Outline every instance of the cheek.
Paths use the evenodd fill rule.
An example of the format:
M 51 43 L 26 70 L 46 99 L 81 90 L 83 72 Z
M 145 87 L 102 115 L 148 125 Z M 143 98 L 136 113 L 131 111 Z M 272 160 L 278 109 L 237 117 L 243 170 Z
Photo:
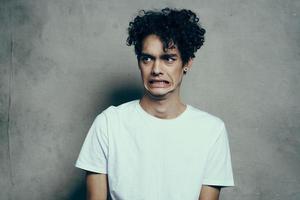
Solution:
M 148 72 L 142 69 L 140 69 L 141 76 L 143 80 L 146 80 L 148 75 Z
M 182 74 L 181 71 L 177 71 L 179 72 L 174 72 L 170 77 L 172 81 L 176 83 L 180 82 L 182 78 Z

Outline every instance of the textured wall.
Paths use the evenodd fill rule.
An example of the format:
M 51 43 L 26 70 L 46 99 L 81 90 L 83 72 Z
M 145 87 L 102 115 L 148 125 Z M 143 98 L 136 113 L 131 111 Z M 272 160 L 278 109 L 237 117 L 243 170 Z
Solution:
M 243 1 L 193 0 L 136 1 L 66 0 L 0 0 L 0 153 L 0 200 L 15 200 L 20 199 L 37 200 L 84 199 L 84 173 L 73 166 L 87 132 L 95 116 L 110 104 L 117 104 L 137 97 L 140 93 L 140 78 L 132 47 L 126 47 L 126 29 L 129 21 L 136 13 L 138 9 L 159 8 L 167 6 L 192 9 L 199 14 L 207 31 L 206 43 L 197 55 L 191 72 L 185 77 L 182 94 L 186 102 L 221 117 L 226 123 L 229 133 L 236 187 L 223 189 L 221 199 L 226 200 L 296 200 L 300 199 L 300 103 L 300 19 L 300 0 L 247 0 Z

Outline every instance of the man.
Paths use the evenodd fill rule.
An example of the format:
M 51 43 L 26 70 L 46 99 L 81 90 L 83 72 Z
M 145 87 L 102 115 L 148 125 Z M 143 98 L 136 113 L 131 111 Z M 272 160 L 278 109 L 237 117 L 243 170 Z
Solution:
M 205 31 L 198 22 L 199 18 L 190 10 L 178 10 L 166 8 L 160 11 L 143 11 L 129 24 L 127 44 L 134 45 L 145 93 L 141 99 L 128 102 L 118 106 L 111 106 L 98 115 L 94 121 L 83 144 L 76 166 L 87 171 L 86 181 L 88 199 L 99 200 L 110 198 L 117 200 L 215 200 L 219 199 L 220 187 L 234 185 L 229 147 L 225 125 L 221 119 L 182 102 L 180 95 L 180 87 L 183 77 L 191 67 L 195 52 L 203 45 Z

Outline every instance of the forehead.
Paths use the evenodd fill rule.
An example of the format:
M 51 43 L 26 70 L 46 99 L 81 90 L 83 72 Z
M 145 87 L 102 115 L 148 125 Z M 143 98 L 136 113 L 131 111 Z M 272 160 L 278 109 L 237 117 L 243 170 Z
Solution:
M 156 35 L 153 35 L 153 34 L 144 38 L 142 48 L 142 53 L 145 53 L 153 55 L 170 54 L 175 54 L 179 55 L 179 52 L 177 47 L 176 46 L 172 46 L 175 48 L 169 48 L 164 51 L 163 47 L 163 43 L 162 43 L 160 38 Z

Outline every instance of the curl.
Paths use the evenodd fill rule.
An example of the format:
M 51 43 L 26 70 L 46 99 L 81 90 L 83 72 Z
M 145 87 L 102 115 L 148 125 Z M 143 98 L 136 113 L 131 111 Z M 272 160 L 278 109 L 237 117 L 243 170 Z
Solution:
M 157 35 L 161 40 L 163 44 L 164 50 L 165 50 L 171 47 L 170 44 L 176 45 L 181 55 L 182 60 L 184 64 L 188 62 L 189 59 L 195 57 L 195 52 L 200 49 L 204 42 L 204 36 L 206 32 L 204 28 L 202 28 L 199 22 L 199 19 L 195 13 L 190 10 L 184 9 L 180 10 L 165 8 L 159 11 L 153 10 L 147 11 L 143 10 L 139 11 L 138 15 L 129 23 L 128 32 L 127 45 L 129 46 L 134 45 L 136 55 L 139 56 L 141 52 L 142 48 L 142 43 L 144 38 L 151 34 Z

